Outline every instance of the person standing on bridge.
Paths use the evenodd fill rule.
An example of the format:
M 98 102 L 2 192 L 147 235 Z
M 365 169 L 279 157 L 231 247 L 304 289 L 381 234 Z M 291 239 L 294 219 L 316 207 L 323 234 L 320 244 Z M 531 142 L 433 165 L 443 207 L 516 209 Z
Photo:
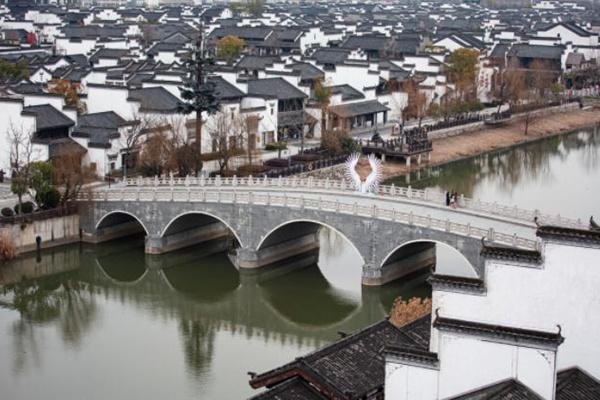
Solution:
M 450 206 L 451 202 L 451 195 L 450 191 L 446 191 L 446 206 Z

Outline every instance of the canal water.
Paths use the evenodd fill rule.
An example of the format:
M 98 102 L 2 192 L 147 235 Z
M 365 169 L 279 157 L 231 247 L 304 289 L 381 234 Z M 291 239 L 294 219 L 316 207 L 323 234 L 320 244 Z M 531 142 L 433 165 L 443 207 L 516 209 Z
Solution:
M 510 205 L 517 205 L 522 208 L 537 209 L 545 212 L 586 220 L 592 215 L 596 215 L 596 220 L 600 220 L 600 128 L 598 126 L 579 130 L 567 134 L 537 141 L 507 150 L 498 151 L 455 162 L 438 167 L 426 169 L 390 179 L 387 183 L 418 188 L 433 187 L 443 190 L 453 190 L 468 197 Z
M 160 256 L 144 255 L 142 238 L 129 238 L 99 245 L 71 245 L 23 258 L 0 267 L 0 398 L 15 399 L 48 398 L 113 399 L 244 399 L 257 392 L 248 387 L 248 371 L 261 372 L 280 365 L 335 340 L 340 332 L 350 332 L 382 319 L 397 296 L 405 298 L 430 296 L 425 274 L 378 288 L 363 289 L 360 284 L 361 262 L 353 247 L 334 232 L 323 229 L 320 234 L 319 264 L 296 270 L 283 263 L 258 274 L 239 274 L 224 253 L 211 254 L 209 244 Z M 454 189 L 467 195 L 543 209 L 582 218 L 594 212 L 598 215 L 600 137 L 597 131 L 586 130 L 571 135 L 549 139 L 508 151 L 456 163 L 409 177 L 413 185 Z M 436 268 L 444 273 L 470 270 L 466 261 L 453 250 L 438 245 Z

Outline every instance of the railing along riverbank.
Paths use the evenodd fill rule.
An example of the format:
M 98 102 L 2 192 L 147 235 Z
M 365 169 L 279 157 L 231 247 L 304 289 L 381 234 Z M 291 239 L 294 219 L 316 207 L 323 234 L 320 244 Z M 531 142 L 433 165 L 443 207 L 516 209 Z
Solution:
M 96 201 L 101 202 L 120 201 L 151 202 L 155 201 L 164 202 L 178 201 L 183 202 L 198 202 L 244 204 L 252 204 L 318 210 L 399 222 L 457 234 L 469 237 L 481 238 L 485 237 L 487 241 L 528 249 L 538 249 L 538 241 L 521 237 L 516 234 L 509 234 L 496 231 L 493 227 L 485 228 L 434 218 L 429 215 L 425 216 L 398 211 L 394 207 L 373 205 L 362 205 L 355 201 L 326 200 L 320 197 L 316 198 L 307 198 L 302 193 L 286 192 L 275 195 L 271 193 L 262 191 L 234 190 L 222 190 L 216 185 L 212 187 L 205 185 L 202 190 L 192 190 L 194 186 L 188 185 L 188 190 L 176 190 L 175 183 L 170 187 L 136 185 L 137 190 L 123 189 L 98 190 L 80 195 L 80 201 Z
M 235 177 L 227 178 L 182 177 L 128 178 L 125 184 L 129 187 L 257 187 L 276 189 L 298 189 L 339 191 L 347 193 L 356 193 L 354 187 L 345 180 L 338 180 L 290 177 L 268 178 L 256 178 L 251 176 L 242 178 Z M 587 225 L 580 220 L 571 219 L 560 215 L 553 215 L 542 213 L 538 210 L 532 210 L 473 199 L 460 195 L 458 199 L 458 207 L 455 211 L 466 210 L 532 223 L 536 220 L 541 224 L 561 226 L 587 230 Z M 394 199 L 394 198 L 419 201 L 430 204 L 445 205 L 445 192 L 435 189 L 414 189 L 410 187 L 401 187 L 393 185 L 380 185 L 376 194 L 387 199 Z

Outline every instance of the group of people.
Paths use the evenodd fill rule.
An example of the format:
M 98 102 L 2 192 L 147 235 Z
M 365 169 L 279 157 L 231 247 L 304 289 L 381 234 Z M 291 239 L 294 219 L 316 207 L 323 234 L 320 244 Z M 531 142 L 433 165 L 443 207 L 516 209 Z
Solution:
M 457 192 L 453 190 L 454 191 L 446 191 L 446 206 L 454 208 L 457 208 L 458 204 L 458 196 Z

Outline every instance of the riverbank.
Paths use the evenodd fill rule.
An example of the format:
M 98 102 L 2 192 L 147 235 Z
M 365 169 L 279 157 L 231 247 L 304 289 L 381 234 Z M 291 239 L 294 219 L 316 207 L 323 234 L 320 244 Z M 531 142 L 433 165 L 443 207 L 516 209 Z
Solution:
M 600 110 L 596 108 L 570 110 L 534 118 L 529 124 L 528 134 L 524 135 L 525 122 L 522 118 L 498 127 L 486 127 L 457 135 L 441 137 L 433 140 L 433 149 L 430 160 L 419 165 L 413 162 L 409 170 L 403 161 L 388 161 L 382 164 L 382 179 L 386 179 L 431 166 L 437 166 L 486 153 L 511 147 L 566 133 L 600 123 Z M 342 178 L 344 174 L 344 166 L 335 167 L 313 172 L 309 175 L 321 178 Z
M 595 109 L 575 110 L 558 113 L 537 118 L 530 122 L 527 135 L 524 134 L 525 124 L 523 120 L 518 120 L 499 127 L 487 128 L 455 136 L 446 137 L 433 140 L 433 149 L 430 161 L 419 166 L 413 164 L 412 171 L 429 166 L 436 166 L 485 153 L 518 145 L 561 134 L 600 123 L 600 110 Z M 386 179 L 396 175 L 400 175 L 409 172 L 404 162 L 388 162 L 383 164 L 383 178 Z

